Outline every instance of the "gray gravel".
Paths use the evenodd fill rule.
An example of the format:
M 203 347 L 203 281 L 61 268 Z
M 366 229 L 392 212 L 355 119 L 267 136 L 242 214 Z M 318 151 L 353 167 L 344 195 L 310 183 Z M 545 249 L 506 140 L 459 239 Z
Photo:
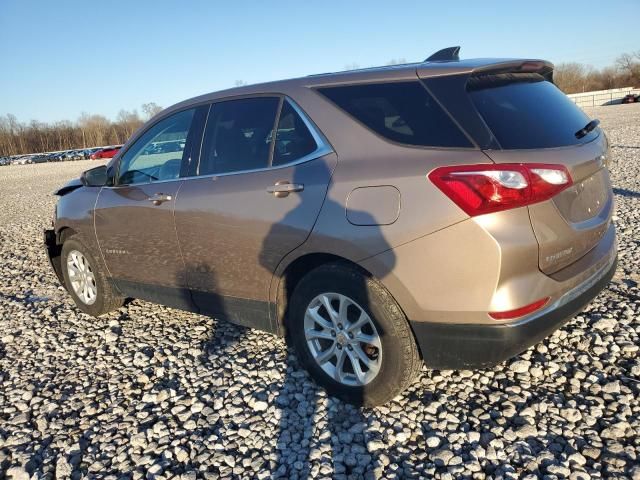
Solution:
M 17 478 L 299 478 L 389 478 L 437 476 L 441 478 L 640 478 L 640 362 L 638 358 L 640 293 L 640 104 L 598 108 L 589 113 L 601 118 L 613 145 L 620 266 L 614 282 L 580 315 L 548 339 L 513 360 L 491 370 L 442 372 L 424 370 L 417 383 L 401 397 L 385 406 L 361 411 L 331 398 L 317 389 L 279 339 L 208 318 L 137 301 L 99 321 L 79 312 L 56 282 L 40 246 L 42 227 L 49 224 L 55 199 L 48 193 L 95 162 L 0 167 L 0 391 L 0 477 Z

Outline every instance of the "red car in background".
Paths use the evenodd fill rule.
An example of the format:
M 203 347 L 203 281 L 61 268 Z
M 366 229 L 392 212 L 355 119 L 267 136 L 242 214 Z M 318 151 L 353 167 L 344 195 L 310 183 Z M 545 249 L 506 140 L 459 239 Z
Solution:
M 119 146 L 102 148 L 89 156 L 93 160 L 111 158 L 121 149 L 122 145 Z

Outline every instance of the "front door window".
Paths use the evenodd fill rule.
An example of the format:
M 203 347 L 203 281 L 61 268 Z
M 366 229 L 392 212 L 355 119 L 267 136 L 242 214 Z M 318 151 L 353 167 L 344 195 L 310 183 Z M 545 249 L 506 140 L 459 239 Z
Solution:
M 170 180 L 179 178 L 188 134 L 193 118 L 195 109 L 190 109 L 175 114 L 159 122 L 142 135 L 121 157 L 118 184 L 136 184 Z

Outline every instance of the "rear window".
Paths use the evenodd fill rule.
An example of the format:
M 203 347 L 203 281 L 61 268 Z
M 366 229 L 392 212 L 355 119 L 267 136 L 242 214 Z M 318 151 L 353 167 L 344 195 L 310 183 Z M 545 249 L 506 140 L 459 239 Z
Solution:
M 471 143 L 421 84 L 416 81 L 376 84 L 370 84 L 323 88 L 318 91 L 371 130 L 389 140 L 403 144 L 433 147 L 458 147 L 467 148 L 472 147 Z
M 554 85 L 537 74 L 497 74 L 470 78 L 467 87 L 474 104 L 503 149 L 531 149 L 561 147 L 589 142 L 598 135 L 598 128 L 580 139 L 575 136 L 576 132 L 584 127 L 591 119 Z

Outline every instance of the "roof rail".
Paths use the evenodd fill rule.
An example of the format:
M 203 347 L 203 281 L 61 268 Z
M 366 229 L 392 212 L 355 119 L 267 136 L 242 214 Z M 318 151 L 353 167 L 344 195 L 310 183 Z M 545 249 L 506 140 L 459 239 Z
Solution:
M 427 58 L 424 62 L 443 61 L 459 61 L 459 56 L 460 46 L 453 46 L 455 47 L 450 47 L 442 49 L 436 52 Z

